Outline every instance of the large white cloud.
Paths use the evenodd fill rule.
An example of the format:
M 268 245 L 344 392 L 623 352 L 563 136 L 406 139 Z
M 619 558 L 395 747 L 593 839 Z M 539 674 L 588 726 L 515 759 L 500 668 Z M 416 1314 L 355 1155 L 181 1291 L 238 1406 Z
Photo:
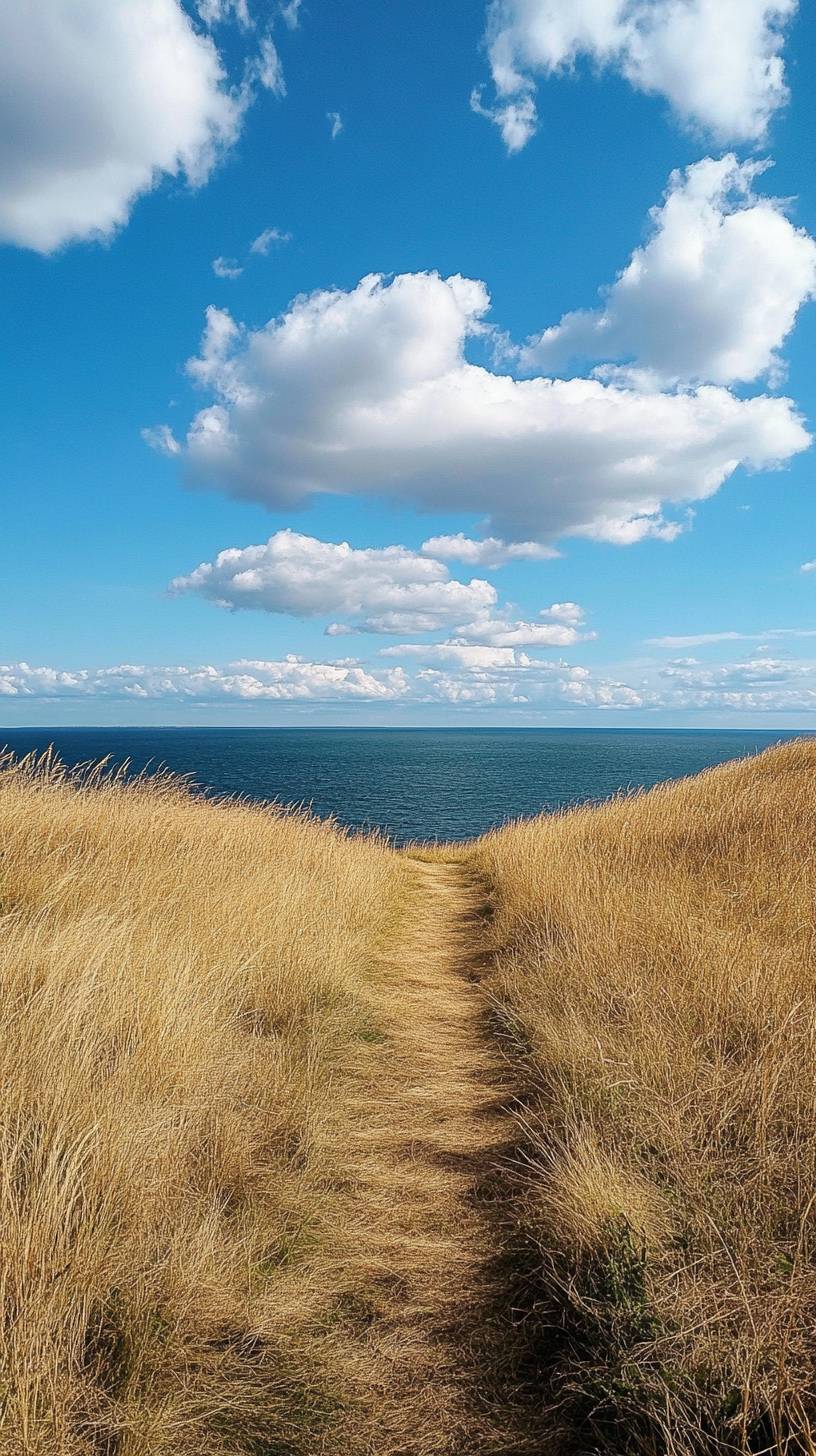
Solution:
M 520 150 L 537 128 L 535 89 L 537 77 L 571 72 L 580 59 L 619 71 L 637 90 L 664 97 L 682 122 L 709 132 L 718 142 L 755 142 L 762 138 L 772 115 L 787 98 L 782 52 L 786 26 L 796 11 L 798 0 L 492 0 L 488 7 L 486 40 L 496 96 L 495 106 L 483 106 L 478 91 L 473 98 L 474 108 L 490 116 L 501 129 L 509 151 Z
M 452 579 L 443 563 L 397 545 L 378 549 L 354 549 L 347 543 L 329 543 L 289 530 L 280 530 L 264 544 L 223 550 L 213 562 L 201 563 L 191 574 L 174 579 L 170 588 L 176 593 L 197 593 L 225 607 L 255 609 L 298 616 L 339 615 L 352 626 L 373 632 L 403 632 L 431 630 L 451 625 L 469 614 L 488 612 L 498 600 L 495 588 L 485 580 L 473 579 L 466 584 Z
M 558 324 L 531 340 L 521 352 L 521 363 L 530 370 L 557 371 L 575 357 L 609 361 L 636 360 L 641 377 L 648 372 L 654 384 L 748 381 L 780 367 L 777 351 L 794 325 L 799 308 L 816 290 L 816 241 L 788 220 L 779 201 L 754 194 L 753 183 L 766 164 L 739 162 L 731 153 L 719 160 L 708 158 L 672 176 L 664 205 L 652 212 L 653 233 L 646 245 L 638 249 L 609 291 L 602 309 L 569 313 Z
M 519 380 L 467 362 L 464 351 L 468 337 L 483 330 L 489 300 L 483 283 L 425 272 L 386 279 L 370 275 L 351 291 L 328 290 L 297 298 L 285 314 L 257 330 L 243 329 L 223 310 L 210 309 L 201 355 L 189 364 L 192 377 L 217 396 L 194 420 L 186 438 L 186 461 L 191 480 L 274 506 L 293 506 L 317 491 L 394 495 L 424 509 L 483 513 L 508 539 L 545 541 L 565 532 L 622 542 L 675 533 L 680 527 L 662 520 L 661 505 L 693 502 L 711 496 L 740 464 L 761 470 L 781 463 L 809 445 L 809 437 L 790 400 L 765 395 L 745 400 L 712 385 L 681 393 L 646 392 L 593 378 Z
M 106 237 L 126 221 L 133 201 L 164 176 L 184 176 L 192 186 L 203 183 L 223 149 L 235 140 L 254 85 L 282 90 L 279 62 L 270 38 L 264 35 L 239 87 L 230 87 L 217 49 L 210 36 L 197 32 L 179 0 L 13 0 L 0 6 L 0 238 L 47 253 L 72 240 Z M 201 7 L 204 19 L 223 19 L 226 7 L 215 1 Z M 250 22 L 244 6 L 237 6 L 238 18 Z

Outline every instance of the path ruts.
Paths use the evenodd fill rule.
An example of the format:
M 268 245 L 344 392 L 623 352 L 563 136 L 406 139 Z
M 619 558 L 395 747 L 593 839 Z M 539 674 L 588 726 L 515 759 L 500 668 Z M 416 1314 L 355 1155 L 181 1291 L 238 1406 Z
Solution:
M 380 1020 L 387 1044 L 371 1060 L 372 1079 L 361 1093 L 359 1145 L 351 1150 L 350 1164 L 366 1228 L 360 1246 L 358 1274 L 370 1291 L 362 1379 L 379 1383 L 383 1395 L 377 1434 L 368 1447 L 373 1456 L 491 1456 L 542 1450 L 523 1436 L 517 1412 L 512 1353 L 514 1314 L 503 1239 L 506 1220 L 503 1189 L 515 1127 L 510 1107 L 514 1093 L 511 1075 L 491 1032 L 488 1003 L 479 983 L 484 960 L 486 890 L 463 863 L 408 861 L 408 903 L 378 991 Z

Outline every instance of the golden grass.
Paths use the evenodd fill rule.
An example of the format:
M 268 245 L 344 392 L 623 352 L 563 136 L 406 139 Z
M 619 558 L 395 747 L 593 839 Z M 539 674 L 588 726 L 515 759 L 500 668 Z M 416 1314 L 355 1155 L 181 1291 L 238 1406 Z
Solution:
M 801 740 L 760 756 L 603 806 L 510 826 L 458 852 L 491 885 L 495 912 L 490 934 L 496 960 L 488 983 L 511 1054 L 525 1074 L 527 1093 L 520 1116 L 519 1207 L 536 1286 L 530 1297 L 530 1331 L 537 1324 L 550 1369 L 545 1393 L 566 1440 L 580 1426 L 586 1450 L 615 1452 L 816 1451 L 816 740 Z
M 816 988 L 814 941 L 816 741 L 799 741 L 751 760 L 602 806 L 511 826 L 474 843 L 401 853 L 296 813 L 197 797 L 168 777 L 126 786 L 99 773 L 73 777 L 53 761 L 0 761 L 0 1444 L 3 1456 L 561 1456 L 565 1451 L 660 1456 L 759 1451 L 816 1454 Z
M 0 1446 L 14 1453 L 161 1453 L 312 1452 L 345 1388 L 335 1365 L 347 1355 L 332 1323 L 345 1283 L 323 1234 L 337 1215 L 360 1051 L 376 1033 L 370 984 L 381 945 L 394 928 L 404 870 L 380 842 L 347 838 L 330 825 L 247 805 L 206 803 L 169 779 L 128 788 L 114 782 L 77 785 L 54 763 L 6 764 L 0 773 L 0 1179 L 0 1291 L 6 1330 L 0 1348 Z

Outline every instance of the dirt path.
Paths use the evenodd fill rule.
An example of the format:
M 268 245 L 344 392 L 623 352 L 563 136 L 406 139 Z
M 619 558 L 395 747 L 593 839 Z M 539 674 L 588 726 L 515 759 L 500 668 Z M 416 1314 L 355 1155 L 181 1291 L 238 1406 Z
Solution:
M 379 1017 L 391 1056 L 381 1048 L 374 1064 L 370 1099 L 364 1092 L 359 1146 L 353 1152 L 357 1195 L 366 1220 L 358 1271 L 369 1293 L 365 1347 L 383 1396 L 378 1408 L 378 1429 L 367 1448 L 376 1456 L 481 1456 L 529 1450 L 509 1428 L 513 1423 L 506 1411 L 496 1414 L 495 1367 L 489 1352 L 499 1325 L 511 1318 L 501 1274 L 495 1211 L 500 1170 L 509 1153 L 514 1126 L 507 1106 L 513 1094 L 508 1072 L 489 1030 L 487 1004 L 478 982 L 484 956 L 485 890 L 462 863 L 408 861 L 408 909 L 378 992 Z

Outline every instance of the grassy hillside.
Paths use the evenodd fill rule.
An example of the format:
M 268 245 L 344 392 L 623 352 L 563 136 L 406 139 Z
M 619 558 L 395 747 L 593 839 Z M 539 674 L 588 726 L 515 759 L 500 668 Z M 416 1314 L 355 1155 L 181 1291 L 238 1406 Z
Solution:
M 341 1315 L 359 1287 L 364 1242 L 345 1250 L 340 1234 L 350 1221 L 343 1199 L 367 1056 L 377 1033 L 373 967 L 398 915 L 403 866 L 376 840 L 350 840 L 330 826 L 245 805 L 213 806 L 168 780 L 126 789 L 117 783 L 75 786 L 57 766 L 6 763 L 0 775 L 0 1076 L 3 1088 L 0 1157 L 0 1291 L 7 1329 L 0 1347 L 0 1445 L 5 1452 L 184 1454 L 312 1452 L 341 1404 L 356 1398 L 356 1344 Z
M 534 1288 L 528 1288 L 530 1336 L 543 1362 L 542 1398 L 566 1433 L 581 1430 L 581 1452 L 816 1451 L 816 742 L 810 739 L 606 806 L 526 822 L 486 837 L 464 854 L 493 889 L 490 990 L 500 1031 L 523 1079 L 524 1105 L 519 1124 L 518 1212 Z
M 816 1456 L 816 1187 L 816 741 L 803 742 L 597 808 L 515 824 L 471 844 L 405 854 L 304 816 L 241 803 L 209 803 L 167 777 L 126 786 L 97 772 L 71 777 L 57 763 L 0 761 L 0 1445 L 1 1456 L 679 1456 L 761 1451 Z

